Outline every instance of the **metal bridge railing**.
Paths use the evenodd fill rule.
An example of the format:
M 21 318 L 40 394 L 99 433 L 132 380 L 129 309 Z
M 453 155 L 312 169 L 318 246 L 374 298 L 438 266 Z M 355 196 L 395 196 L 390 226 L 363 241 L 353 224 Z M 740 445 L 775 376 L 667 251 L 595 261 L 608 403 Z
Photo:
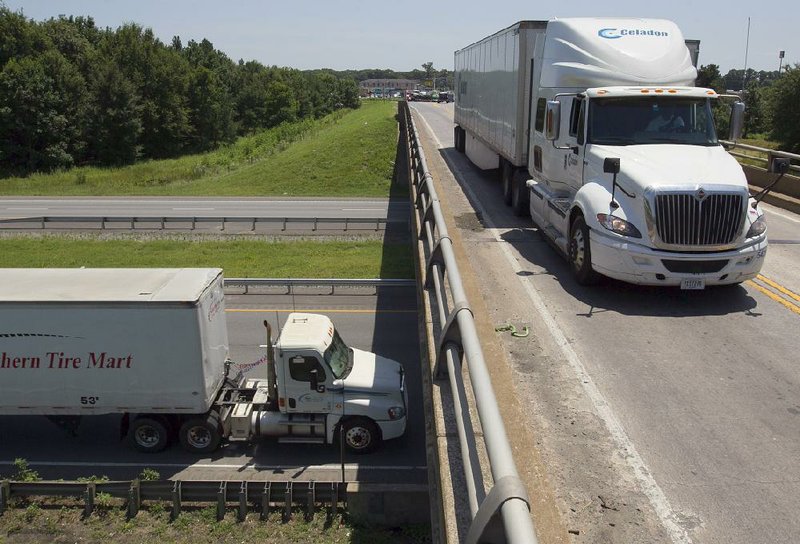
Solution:
M 735 157 L 754 161 L 763 164 L 765 169 L 769 169 L 773 158 L 777 157 L 789 159 L 795 163 L 800 162 L 800 155 L 792 153 L 734 142 L 734 141 L 721 140 L 721 142 L 729 147 L 728 152 Z M 800 173 L 800 165 L 796 164 L 790 164 L 790 172 Z M 758 153 L 758 155 L 743 153 L 737 150 L 744 150 Z
M 467 299 L 437 195 L 408 105 L 401 101 L 401 117 L 407 137 L 416 227 L 424 248 L 420 260 L 426 264 L 425 289 L 435 297 L 440 326 L 437 335 L 438 352 L 434 370 L 434 378 L 446 374 L 452 390 L 456 423 L 466 484 L 471 521 L 466 540 L 468 544 L 482 542 L 536 543 L 535 529 L 530 514 L 527 492 L 518 474 L 483 354 L 472 312 Z M 478 461 L 477 446 L 466 401 L 465 383 L 461 371 L 462 361 L 466 361 L 494 484 L 487 495 Z
M 251 288 L 285 287 L 288 294 L 292 294 L 297 287 L 306 287 L 310 288 L 321 287 L 327 287 L 331 289 L 330 294 L 334 293 L 337 288 L 355 288 L 368 287 L 376 289 L 386 287 L 399 287 L 404 288 L 415 287 L 416 281 L 409 279 L 349 279 L 327 278 L 224 278 L 224 287 L 229 288 L 240 287 L 244 289 L 244 294 L 248 294 Z
M 306 518 L 312 517 L 316 508 L 328 508 L 333 516 L 346 504 L 347 483 L 337 482 L 248 481 L 182 481 L 178 480 L 142 481 L 72 482 L 52 481 L 27 482 L 3 480 L 0 484 L 0 515 L 12 506 L 12 500 L 19 497 L 57 497 L 82 499 L 84 504 L 84 514 L 88 516 L 93 512 L 98 494 L 105 494 L 125 501 L 129 519 L 137 514 L 143 501 L 163 501 L 172 503 L 171 518 L 176 519 L 181 511 L 183 502 L 195 502 L 216 503 L 216 516 L 218 521 L 223 519 L 227 509 L 232 503 L 237 505 L 237 520 L 243 521 L 248 512 L 255 507 L 260 513 L 262 519 L 266 519 L 271 508 L 276 508 L 276 502 L 282 508 L 284 521 L 291 517 L 293 507 L 304 506 Z

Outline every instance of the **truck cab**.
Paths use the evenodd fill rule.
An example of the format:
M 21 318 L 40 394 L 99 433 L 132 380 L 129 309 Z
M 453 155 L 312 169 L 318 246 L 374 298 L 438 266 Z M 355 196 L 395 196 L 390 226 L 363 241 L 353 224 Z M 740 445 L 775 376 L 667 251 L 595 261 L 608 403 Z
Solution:
M 598 273 L 633 283 L 700 288 L 710 285 L 739 283 L 758 275 L 767 246 L 763 212 L 749 196 L 747 182 L 741 167 L 717 140 L 710 102 L 721 98 L 711 89 L 674 86 L 632 87 L 612 86 L 587 89 L 578 93 L 556 95 L 546 106 L 544 139 L 549 140 L 541 167 L 527 184 L 531 191 L 530 212 L 533 219 L 568 257 L 579 283 L 593 283 Z M 616 161 L 618 172 L 606 171 L 607 158 Z M 739 104 L 734 104 L 733 125 L 740 123 Z
M 402 436 L 405 431 L 408 404 L 404 369 L 400 363 L 375 354 L 347 346 L 328 317 L 316 314 L 292 313 L 288 317 L 276 342 L 270 342 L 271 331 L 268 323 L 265 364 L 266 376 L 254 378 L 236 377 L 239 386 L 233 399 L 230 419 L 230 440 L 250 440 L 256 436 L 274 436 L 281 442 L 310 443 L 332 443 L 341 438 L 348 449 L 356 453 L 366 453 L 374 450 L 384 441 Z
M 740 283 L 759 274 L 767 249 L 766 221 L 756 199 L 750 197 L 744 172 L 719 141 L 713 123 L 712 104 L 724 98 L 732 98 L 730 140 L 739 138 L 745 105 L 736 97 L 724 97 L 709 89 L 694 87 L 699 41 L 685 39 L 675 23 L 661 19 L 576 17 L 520 22 L 455 53 L 456 92 L 454 143 L 479 169 L 499 171 L 504 199 L 516 215 L 530 215 L 542 234 L 568 258 L 578 284 L 590 284 L 603 275 L 636 284 L 674 286 L 689 289 Z

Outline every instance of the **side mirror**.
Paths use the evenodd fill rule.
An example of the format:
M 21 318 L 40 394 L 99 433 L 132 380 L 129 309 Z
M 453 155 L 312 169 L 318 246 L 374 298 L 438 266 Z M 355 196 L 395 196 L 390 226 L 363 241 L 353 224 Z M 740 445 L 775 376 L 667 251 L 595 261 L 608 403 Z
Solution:
M 604 173 L 618 174 L 620 170 L 620 158 L 604 158 L 603 169 Z
M 555 100 L 546 102 L 545 125 L 545 136 L 547 140 L 553 141 L 558 140 L 560 132 L 560 121 L 561 105 L 560 101 Z
M 769 168 L 769 172 L 774 173 L 785 174 L 789 169 L 790 163 L 790 159 L 786 158 L 780 158 L 777 157 L 773 158 Z
M 734 102 L 731 107 L 730 128 L 730 135 L 729 139 L 735 141 L 741 138 L 743 130 L 745 106 L 744 102 Z

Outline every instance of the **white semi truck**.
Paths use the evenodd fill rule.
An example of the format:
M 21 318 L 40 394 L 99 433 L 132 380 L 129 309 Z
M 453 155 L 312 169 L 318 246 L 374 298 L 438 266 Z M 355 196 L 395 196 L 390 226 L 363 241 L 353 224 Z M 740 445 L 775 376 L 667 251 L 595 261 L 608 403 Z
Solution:
M 519 22 L 455 53 L 455 147 L 481 169 L 500 169 L 504 199 L 518 216 L 529 213 L 543 235 L 568 258 L 578 283 L 592 284 L 600 274 L 636 284 L 680 286 L 685 289 L 701 289 L 708 285 L 738 284 L 758 274 L 767 251 L 766 222 L 757 201 L 750 197 L 744 172 L 717 139 L 711 105 L 722 98 L 714 90 L 694 87 L 699 41 L 686 41 L 675 24 L 667 20 L 622 18 L 567 18 Z M 732 96 L 731 139 L 737 139 L 741 132 L 744 104 Z
M 400 363 L 345 345 L 330 319 L 322 315 L 290 313 L 274 345 L 267 322 L 265 354 L 247 373 L 229 360 L 222 269 L 0 269 L 0 415 L 44 415 L 74 431 L 81 416 L 121 413 L 121 432 L 134 448 L 144 452 L 162 451 L 175 437 L 188 452 L 214 452 L 223 440 L 248 441 L 265 435 L 287 442 L 332 443 L 341 435 L 347 448 L 358 453 L 370 452 L 382 442 L 405 434 L 407 402 L 404 370 Z

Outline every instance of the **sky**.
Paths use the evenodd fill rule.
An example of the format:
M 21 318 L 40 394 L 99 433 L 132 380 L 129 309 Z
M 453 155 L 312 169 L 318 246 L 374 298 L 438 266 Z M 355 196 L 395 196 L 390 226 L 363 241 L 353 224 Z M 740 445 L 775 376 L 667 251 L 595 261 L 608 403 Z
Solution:
M 0 0 L 9 8 L 37 21 L 63 15 L 91 15 L 98 26 L 115 28 L 129 21 L 151 29 L 166 44 L 177 34 L 183 41 L 207 39 L 232 59 L 256 60 L 264 64 L 304 69 L 331 68 L 336 70 L 382 68 L 404 71 L 421 68 L 422 63 L 433 62 L 435 69 L 453 69 L 453 52 L 520 20 L 578 16 L 611 16 L 665 18 L 676 22 L 686 38 L 701 40 L 700 64 L 718 64 L 723 75 L 731 68 L 743 69 L 747 50 L 747 67 L 759 70 L 777 70 L 779 66 L 778 50 L 786 50 L 784 65 L 800 63 L 800 4 L 795 0 L 775 0 L 714 2 L 675 0 L 659 1 L 623 0 L 552 2 L 512 0 L 477 1 L 409 0 L 391 2 L 387 0 L 215 0 Z M 746 47 L 748 17 L 750 17 L 750 48 Z

